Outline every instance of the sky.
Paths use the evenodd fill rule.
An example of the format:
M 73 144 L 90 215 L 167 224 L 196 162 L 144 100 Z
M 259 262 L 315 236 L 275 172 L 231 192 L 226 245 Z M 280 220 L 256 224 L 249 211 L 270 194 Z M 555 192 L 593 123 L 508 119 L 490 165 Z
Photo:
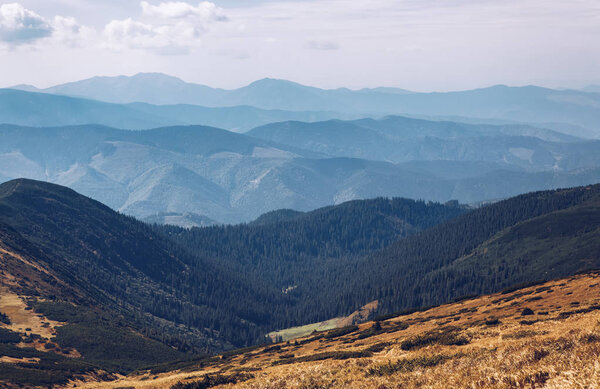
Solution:
M 0 88 L 23 83 L 43 87 L 98 76 L 131 75 L 141 72 L 162 72 L 193 82 L 221 88 L 236 88 L 265 77 L 285 79 L 323 88 L 349 87 L 354 88 L 386 86 L 421 91 L 461 90 L 500 84 L 577 88 L 600 83 L 600 0 L 288 0 L 284 1 L 252 0 L 178 1 L 96 0 L 25 0 L 6 2 L 0 1 Z

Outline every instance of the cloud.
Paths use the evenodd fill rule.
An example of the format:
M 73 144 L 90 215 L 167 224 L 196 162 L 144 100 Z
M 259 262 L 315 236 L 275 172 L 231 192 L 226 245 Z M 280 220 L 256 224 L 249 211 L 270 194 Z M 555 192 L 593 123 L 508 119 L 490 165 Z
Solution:
M 107 24 L 104 30 L 105 42 L 106 47 L 117 50 L 134 49 L 148 49 L 153 50 L 160 54 L 179 54 L 186 53 L 192 47 L 197 45 L 201 36 L 206 33 L 210 24 L 227 20 L 223 10 L 211 2 L 201 2 L 196 6 L 182 2 L 166 2 L 156 5 L 152 5 L 142 0 L 141 5 L 144 22 L 130 18 L 123 20 L 114 20 Z
M 306 46 L 308 48 L 314 50 L 319 50 L 328 51 L 337 50 L 341 47 L 337 43 L 328 41 L 309 41 Z
M 93 29 L 80 25 L 74 17 L 55 16 L 52 22 L 53 30 L 52 39 L 57 42 L 65 44 L 71 47 L 80 47 L 85 45 L 92 40 L 94 33 Z
M 25 8 L 18 3 L 0 4 L 0 40 L 7 43 L 12 46 L 30 43 L 43 38 L 51 36 L 54 30 L 51 24 L 42 17 L 34 12 Z
M 93 33 L 92 29 L 79 25 L 75 18 L 57 15 L 51 20 L 46 19 L 35 12 L 24 7 L 18 3 L 4 4 L 0 6 L 0 42 L 4 43 L 3 47 L 11 49 L 23 45 L 35 46 L 38 42 L 46 44 L 51 43 L 64 44 L 71 47 L 76 47 L 84 45 Z
M 216 21 L 226 21 L 227 19 L 222 9 L 218 7 L 213 3 L 205 1 L 200 3 L 196 6 L 183 2 L 169 2 L 161 3 L 156 6 L 152 5 L 145 1 L 140 2 L 144 16 L 155 17 L 161 19 L 174 19 L 172 20 L 186 19 L 195 21 L 201 24 Z

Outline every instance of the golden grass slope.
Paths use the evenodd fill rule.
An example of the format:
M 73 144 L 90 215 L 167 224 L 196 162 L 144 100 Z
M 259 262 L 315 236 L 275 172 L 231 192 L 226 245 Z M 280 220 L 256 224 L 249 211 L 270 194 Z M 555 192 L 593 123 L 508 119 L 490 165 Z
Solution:
M 533 286 L 507 293 L 485 296 L 445 305 L 376 323 L 370 322 L 354 327 L 321 333 L 293 341 L 226 354 L 210 359 L 159 368 L 105 383 L 91 382 L 73 382 L 80 388 L 169 388 L 177 383 L 181 389 L 192 389 L 194 383 L 203 383 L 200 387 L 261 389 L 310 388 L 523 388 L 600 388 L 600 274 L 590 273 Z M 158 371 L 170 368 L 175 370 L 162 373 Z

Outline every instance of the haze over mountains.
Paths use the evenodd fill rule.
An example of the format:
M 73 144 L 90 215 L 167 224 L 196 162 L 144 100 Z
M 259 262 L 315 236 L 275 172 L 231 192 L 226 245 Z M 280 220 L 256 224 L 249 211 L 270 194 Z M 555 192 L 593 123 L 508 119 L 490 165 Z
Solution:
M 4 180 L 22 177 L 44 180 L 71 187 L 122 212 L 155 221 L 170 217 L 173 223 L 187 225 L 249 221 L 268 211 L 283 208 L 305 211 L 350 200 L 383 196 L 398 196 L 438 201 L 458 200 L 462 202 L 475 202 L 502 198 L 532 190 L 588 184 L 600 179 L 600 153 L 593 152 L 600 147 L 600 141 L 585 141 L 543 130 L 523 129 L 543 137 L 560 140 L 553 142 L 534 137 L 503 135 L 520 128 L 464 125 L 399 118 L 389 118 L 382 121 L 367 121 L 375 131 L 346 122 L 315 123 L 316 132 L 307 131 L 314 125 L 298 123 L 297 137 L 288 136 L 289 122 L 268 126 L 273 138 L 287 144 L 204 126 L 172 127 L 142 131 L 119 130 L 98 126 L 84 126 L 36 128 L 0 125 L 0 178 Z M 264 127 L 251 132 L 269 138 Z
M 41 90 L 25 85 L 0 90 L 0 130 L 0 181 L 24 177 L 67 185 L 122 212 L 153 222 L 190 226 L 251 221 L 263 213 L 281 208 L 305 211 L 350 200 L 383 196 L 399 196 L 437 201 L 457 200 L 468 203 L 495 200 L 534 190 L 596 183 L 600 178 L 600 141 L 588 138 L 600 138 L 600 94 L 529 87 L 516 88 L 500 86 L 469 91 L 444 93 L 417 93 L 394 88 L 324 90 L 281 80 L 265 79 L 235 90 L 214 89 L 161 74 L 140 74 L 130 77 L 97 77 Z M 398 116 L 401 111 L 413 116 Z
M 272 331 L 327 322 L 361 322 L 379 314 L 447 302 L 463 295 L 495 292 L 516 283 L 567 276 L 600 265 L 600 142 L 597 138 L 600 95 L 584 92 L 502 87 L 443 94 L 425 94 L 387 88 L 356 91 L 318 89 L 278 80 L 264 80 L 237 90 L 216 90 L 161 75 L 141 75 L 133 77 L 99 78 L 40 91 L 0 89 L 0 141 L 0 354 L 0 386 L 11 381 L 27 386 L 65 384 L 74 378 L 104 380 L 153 365 L 152 373 L 192 363 L 204 366 L 206 354 L 263 343 Z M 379 331 L 376 326 L 360 334 L 369 337 Z M 35 324 L 10 324 L 25 317 Z M 397 115 L 406 108 L 411 116 Z
M 43 93 L 35 93 L 10 89 L 0 89 L 0 122 L 28 126 L 52 126 L 97 124 L 126 129 L 146 129 L 169 125 L 200 124 L 211 125 L 230 130 L 240 132 L 275 121 L 294 120 L 312 121 L 353 116 L 323 112 L 313 112 L 266 110 L 248 106 L 212 108 L 190 105 L 169 105 L 159 106 L 143 103 L 115 104 L 81 98 Z
M 310 87 L 284 80 L 264 79 L 238 89 L 226 90 L 188 83 L 174 77 L 156 73 L 142 73 L 129 77 L 97 77 L 40 90 L 30 86 L 15 86 L 20 89 L 87 98 L 116 103 L 142 102 L 161 105 L 187 104 L 214 107 L 249 106 L 269 110 L 336 112 L 339 119 L 343 115 L 382 116 L 388 114 L 443 116 L 459 116 L 484 120 L 499 119 L 561 128 L 565 131 L 577 131 L 573 135 L 600 137 L 599 113 L 600 95 L 577 90 L 556 90 L 534 86 L 510 87 L 501 85 L 474 90 L 442 93 L 417 93 L 394 88 L 381 88 L 357 90 L 341 89 L 329 90 Z M 212 124 L 198 122 L 190 124 Z

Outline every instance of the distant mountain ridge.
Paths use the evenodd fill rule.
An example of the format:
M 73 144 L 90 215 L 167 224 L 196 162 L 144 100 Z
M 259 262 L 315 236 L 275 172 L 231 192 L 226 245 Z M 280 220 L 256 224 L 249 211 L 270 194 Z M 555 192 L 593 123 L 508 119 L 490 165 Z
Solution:
M 495 125 L 469 124 L 439 121 L 430 121 L 394 116 L 389 116 L 382 119 L 363 119 L 351 121 L 334 120 L 314 123 L 292 122 L 273 123 L 253 129 L 246 134 L 256 137 L 304 149 L 314 150 L 335 157 L 349 157 L 381 160 L 396 163 L 403 163 L 411 161 L 463 161 L 467 160 L 505 164 L 505 169 L 515 165 L 529 171 L 561 170 L 570 164 L 570 160 L 579 164 L 589 158 L 587 167 L 597 166 L 600 162 L 592 156 L 595 150 L 600 150 L 600 143 L 595 141 L 584 142 L 580 139 L 553 131 L 522 125 Z M 572 159 L 566 154 L 577 154 Z
M 214 126 L 238 132 L 243 132 L 260 125 L 283 120 L 319 121 L 333 118 L 356 117 L 352 115 L 320 111 L 316 112 L 272 110 L 266 110 L 248 106 L 222 107 L 211 108 L 194 105 L 153 105 L 145 103 L 118 104 L 92 100 L 88 97 L 74 97 L 66 95 L 52 94 L 23 86 L 23 90 L 11 89 L 0 89 L 0 123 L 28 126 L 56 126 L 98 124 L 116 128 L 141 130 L 171 125 L 201 125 Z
M 237 89 L 228 90 L 187 83 L 177 78 L 157 73 L 142 73 L 132 76 L 98 77 L 48 88 L 41 91 L 65 95 L 85 97 L 103 101 L 121 103 L 143 102 L 157 104 L 188 104 L 212 107 L 226 107 L 243 105 L 270 110 L 309 111 L 327 111 L 367 116 L 393 114 L 447 116 L 451 115 L 487 119 L 500 119 L 531 123 L 562 123 L 586 127 L 594 132 L 596 137 L 600 137 L 600 95 L 583 91 L 567 90 L 556 90 L 534 86 L 512 87 L 501 85 L 465 91 L 449 92 L 418 93 L 386 88 L 365 89 L 356 91 L 343 88 L 327 90 L 303 85 L 289 81 L 266 78 Z M 31 91 L 30 86 L 21 87 Z
M 597 142 L 589 141 L 579 146 L 568 142 L 546 142 L 536 138 L 485 138 L 486 142 L 473 143 L 466 138 L 465 144 L 472 148 L 452 155 L 467 155 L 460 160 L 450 161 L 438 160 L 408 162 L 397 165 L 389 162 L 343 157 L 337 157 L 210 127 L 196 126 L 168 127 L 144 131 L 127 131 L 98 126 L 81 126 L 46 128 L 35 128 L 0 125 L 0 177 L 5 181 L 15 178 L 24 177 L 65 185 L 102 202 L 119 211 L 144 219 L 160 214 L 173 216 L 171 222 L 191 223 L 181 215 L 197 214 L 220 223 L 235 223 L 253 220 L 265 212 L 285 208 L 306 211 L 351 200 L 387 196 L 399 196 L 445 202 L 454 198 L 466 203 L 501 198 L 532 190 L 588 184 L 600 181 L 600 155 L 590 151 L 597 147 Z M 523 159 L 510 152 L 511 147 L 519 142 L 535 145 L 530 164 L 528 155 Z M 556 169 L 542 171 L 544 166 L 554 167 L 556 160 L 551 154 L 559 152 L 562 157 Z M 446 140 L 436 140 L 435 145 L 446 145 Z M 372 156 L 380 157 L 379 151 L 374 148 Z M 481 160 L 477 153 L 486 156 L 487 162 Z M 495 151 L 494 145 L 504 145 Z
M 285 208 L 304 211 L 352 200 L 382 196 L 416 198 L 445 202 L 454 199 L 467 203 L 503 198 L 533 190 L 588 184 L 600 181 L 600 154 L 592 152 L 599 147 L 597 141 L 573 142 L 547 142 L 534 137 L 493 136 L 489 137 L 468 137 L 451 140 L 428 138 L 423 141 L 411 140 L 403 146 L 412 160 L 400 164 L 337 156 L 328 149 L 317 152 L 215 128 L 200 126 L 176 126 L 144 131 L 128 131 L 99 126 L 79 126 L 48 128 L 36 128 L 0 125 L 0 177 L 2 181 L 23 177 L 52 182 L 67 186 L 125 213 L 150 221 L 166 221 L 183 225 L 205 224 L 204 217 L 218 223 L 248 222 L 269 211 Z M 374 148 L 362 156 L 386 158 L 385 149 Z M 347 141 L 364 150 L 367 144 L 354 141 L 342 133 L 338 147 Z M 337 155 L 351 155 L 352 149 L 342 148 Z

